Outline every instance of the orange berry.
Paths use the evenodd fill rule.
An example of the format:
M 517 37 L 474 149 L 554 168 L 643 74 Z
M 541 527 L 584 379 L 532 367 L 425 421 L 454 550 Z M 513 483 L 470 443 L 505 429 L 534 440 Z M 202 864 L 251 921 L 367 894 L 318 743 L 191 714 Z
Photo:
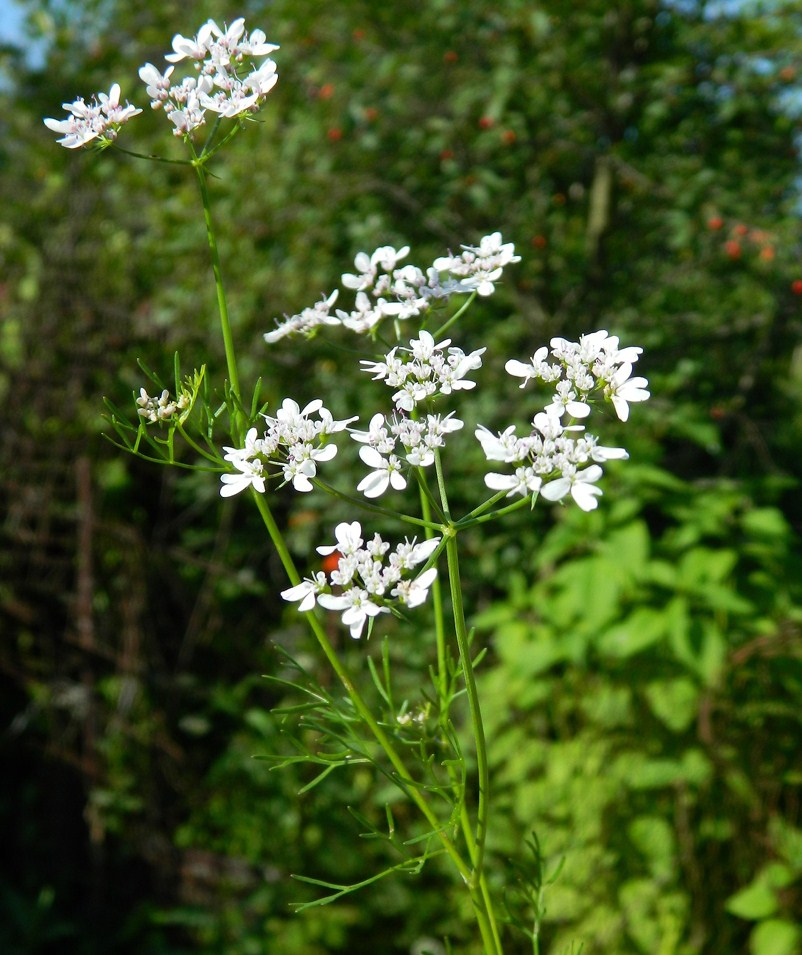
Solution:
M 710 230 L 715 231 L 721 229 L 723 225 L 723 219 L 718 216 L 714 216 L 707 220 L 707 225 Z
M 327 135 L 328 139 L 332 142 L 337 142 L 341 140 L 343 136 L 342 130 L 338 127 L 332 127 L 327 131 Z
M 738 224 L 732 229 L 733 233 L 739 236 L 745 236 L 749 230 L 747 226 L 743 224 Z
M 504 143 L 508 145 L 512 145 L 517 139 L 517 135 L 514 130 L 510 129 L 506 129 L 501 133 L 501 138 Z
M 775 257 L 775 249 L 771 246 L 764 246 L 760 251 L 759 256 L 762 260 L 767 261 L 772 261 Z
M 322 568 L 325 573 L 329 574 L 338 569 L 339 561 L 343 555 L 338 551 L 334 551 L 334 552 L 324 557 L 321 564 Z
M 318 92 L 319 98 L 325 100 L 329 99 L 333 96 L 334 92 L 334 88 L 333 84 L 329 83 L 324 83 L 320 88 Z
M 740 243 L 734 240 L 729 240 L 725 243 L 724 247 L 726 254 L 732 259 L 740 259 L 742 251 Z
M 457 52 L 453 50 L 449 50 L 444 53 L 443 60 L 447 63 L 454 63 L 458 61 L 459 57 Z
M 490 129 L 494 124 L 494 120 L 491 116 L 483 115 L 479 120 L 479 124 L 480 128 L 485 129 Z

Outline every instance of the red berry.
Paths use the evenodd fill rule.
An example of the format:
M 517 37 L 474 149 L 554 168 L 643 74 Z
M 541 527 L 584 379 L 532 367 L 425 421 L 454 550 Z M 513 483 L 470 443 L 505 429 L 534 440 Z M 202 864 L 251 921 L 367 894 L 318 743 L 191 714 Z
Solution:
M 543 249 L 547 244 L 547 240 L 545 236 L 539 234 L 532 237 L 531 244 L 536 248 Z
M 341 140 L 343 135 L 342 130 L 338 127 L 332 127 L 327 131 L 327 135 L 328 139 L 332 142 L 337 142 Z
M 739 259 L 741 256 L 741 247 L 740 243 L 734 240 L 728 240 L 724 246 L 726 254 L 732 259 Z
M 480 128 L 485 129 L 491 128 L 494 124 L 494 119 L 490 116 L 484 115 L 479 120 L 479 124 Z
M 453 50 L 449 50 L 444 53 L 443 60 L 447 63 L 454 63 L 458 61 L 459 57 L 457 52 Z
M 797 279 L 792 282 L 791 287 L 793 294 L 798 295 L 802 295 L 802 279 Z
M 723 225 L 723 219 L 718 216 L 714 216 L 707 220 L 707 225 L 710 230 L 715 231 L 721 229 Z
M 739 236 L 743 236 L 747 234 L 749 230 L 747 226 L 743 224 L 738 224 L 732 229 L 733 233 Z
M 512 145 L 517 139 L 517 135 L 514 130 L 510 129 L 506 129 L 501 133 L 501 138 L 504 143 L 508 145 Z

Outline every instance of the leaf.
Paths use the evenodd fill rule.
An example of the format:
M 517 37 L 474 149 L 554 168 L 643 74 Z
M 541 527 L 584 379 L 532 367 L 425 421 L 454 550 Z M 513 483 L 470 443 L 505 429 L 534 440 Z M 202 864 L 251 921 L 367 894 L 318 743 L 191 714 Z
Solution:
M 753 920 L 765 919 L 777 911 L 778 903 L 774 890 L 763 880 L 758 879 L 736 893 L 727 900 L 726 909 L 732 914 L 744 919 Z
M 770 919 L 760 923 L 752 932 L 749 942 L 749 948 L 751 955 L 798 955 L 802 949 L 801 939 L 802 933 L 798 925 L 783 919 Z
M 693 681 L 683 676 L 672 680 L 654 680 L 645 687 L 645 694 L 651 710 L 658 719 L 673 732 L 680 733 L 688 729 L 696 718 L 699 689 Z
M 634 655 L 661 641 L 666 634 L 666 617 L 664 612 L 644 607 L 637 609 L 622 623 L 607 630 L 602 636 L 599 642 L 599 650 L 610 657 L 626 658 Z

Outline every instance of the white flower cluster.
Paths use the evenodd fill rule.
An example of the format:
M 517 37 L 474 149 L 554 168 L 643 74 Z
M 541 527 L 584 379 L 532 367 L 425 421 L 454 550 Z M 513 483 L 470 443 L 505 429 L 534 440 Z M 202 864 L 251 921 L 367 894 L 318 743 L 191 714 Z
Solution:
M 337 453 L 337 445 L 324 443 L 327 436 L 345 429 L 357 417 L 336 421 L 318 398 L 301 409 L 293 399 L 286 398 L 274 417 L 264 415 L 268 427 L 260 438 L 255 427 L 248 431 L 243 448 L 225 448 L 224 459 L 232 464 L 237 473 L 228 472 L 221 476 L 222 486 L 219 493 L 224 497 L 232 496 L 251 486 L 260 493 L 264 493 L 268 464 L 279 467 L 285 484 L 291 482 L 296 491 L 307 492 L 312 490 L 311 478 L 316 476 L 318 463 L 333 459 Z M 316 413 L 320 420 L 313 420 L 309 416 Z
M 176 82 L 171 78 L 176 66 L 170 65 L 163 73 L 151 63 L 147 63 L 138 70 L 154 109 L 163 108 L 173 125 L 175 136 L 187 136 L 204 124 L 207 110 L 228 118 L 258 110 L 277 80 L 276 64 L 267 56 L 279 47 L 266 41 L 264 31 L 256 30 L 249 35 L 245 30 L 243 18 L 239 18 L 223 31 L 212 19 L 205 23 L 193 39 L 177 35 L 172 40 L 173 52 L 164 58 L 173 65 L 187 59 L 194 61 L 196 75 L 190 75 Z M 114 84 L 108 94 L 95 94 L 88 104 L 81 98 L 63 105 L 69 114 L 65 120 L 45 119 L 45 126 L 64 136 L 57 141 L 67 148 L 79 148 L 95 140 L 106 147 L 116 138 L 119 128 L 142 110 L 128 104 L 120 106 L 120 85 Z M 250 62 L 258 59 L 263 61 L 255 66 Z
M 244 19 L 239 17 L 224 31 L 211 19 L 201 27 L 196 37 L 188 38 L 178 34 L 172 40 L 173 53 L 166 55 L 167 62 L 175 64 L 187 59 L 194 61 L 195 73 L 176 82 L 171 78 L 176 66 L 170 65 L 163 74 L 150 62 L 139 69 L 139 76 L 146 85 L 152 108 L 163 109 L 174 126 L 175 136 L 187 136 L 204 124 L 207 110 L 228 118 L 257 111 L 277 81 L 276 63 L 269 57 L 254 67 L 251 61 L 267 57 L 279 47 L 266 41 L 264 31 L 256 30 L 249 35 L 245 30 Z M 244 70 L 242 66 L 250 66 L 251 70 Z
M 538 494 L 551 501 L 558 501 L 569 495 L 585 512 L 595 509 L 602 491 L 596 485 L 603 472 L 600 464 L 613 459 L 624 459 L 629 456 L 624 449 L 599 446 L 597 437 L 585 433 L 584 424 L 563 424 L 561 420 L 565 414 L 574 419 L 586 419 L 592 410 L 588 399 L 597 391 L 611 400 L 619 418 L 624 422 L 628 417 L 628 403 L 643 401 L 649 397 L 645 378 L 631 378 L 632 366 L 642 351 L 639 347 L 619 348 L 619 339 L 602 330 L 582 337 L 577 343 L 558 338 L 551 340 L 551 350 L 544 347 L 538 350 L 529 362 L 507 361 L 505 368 L 510 375 L 524 379 L 521 388 L 535 378 L 555 385 L 555 396 L 545 410 L 533 417 L 531 434 L 521 437 L 516 435 L 514 425 L 495 435 L 482 426 L 475 433 L 488 460 L 516 464 L 515 474 L 487 473 L 485 482 L 492 490 L 508 492 L 507 496 Z
M 281 596 L 288 601 L 300 601 L 298 610 L 305 612 L 312 610 L 316 602 L 324 608 L 342 612 L 342 623 L 349 627 L 351 636 L 356 640 L 360 637 L 368 619 L 389 611 L 394 602 L 412 608 L 425 602 L 430 588 L 438 573 L 433 566 L 413 579 L 408 573 L 429 559 L 438 546 L 440 538 L 433 538 L 420 543 L 405 541 L 390 552 L 390 545 L 377 534 L 365 544 L 360 523 L 344 523 L 335 528 L 336 544 L 316 548 L 322 556 L 337 555 L 337 566 L 328 579 L 323 571 L 282 592 Z M 337 587 L 341 591 L 332 595 L 331 586 Z
M 544 346 L 526 363 L 515 360 L 507 361 L 505 368 L 510 375 L 524 379 L 521 388 L 533 379 L 557 383 L 557 395 L 548 410 L 554 410 L 560 418 L 566 412 L 574 418 L 584 418 L 591 412 L 586 400 L 591 392 L 601 387 L 605 397 L 610 399 L 620 421 L 627 421 L 629 413 L 629 404 L 647 400 L 650 396 L 646 388 L 648 383 L 644 377 L 632 377 L 633 365 L 643 350 L 638 346 L 619 348 L 619 338 L 602 330 L 580 337 L 579 343 L 560 338 L 551 339 L 551 351 Z
M 140 388 L 140 397 L 136 399 L 137 413 L 149 423 L 156 423 L 170 420 L 178 412 L 186 410 L 190 403 L 190 395 L 184 393 L 174 400 L 170 398 L 169 391 L 165 389 L 158 398 L 149 396 L 145 389 Z
M 373 416 L 367 432 L 353 430 L 350 437 L 366 446 L 360 449 L 360 459 L 373 470 L 358 484 L 357 489 L 368 498 L 380 497 L 390 485 L 396 490 L 404 489 L 407 483 L 403 470 L 403 463 L 395 453 L 397 444 L 403 445 L 405 459 L 412 466 L 428 467 L 434 462 L 434 449 L 444 446 L 444 435 L 463 428 L 464 422 L 454 417 L 452 412 L 444 416 L 428 414 L 425 419 L 413 419 L 396 414 L 390 420 L 380 413 Z
M 450 338 L 437 343 L 431 334 L 421 329 L 418 339 L 411 339 L 409 348 L 393 348 L 381 362 L 361 361 L 364 370 L 373 374 L 374 380 L 384 380 L 389 387 L 397 389 L 392 396 L 397 409 L 391 419 L 378 413 L 371 419 L 368 431 L 351 431 L 352 438 L 366 446 L 360 449 L 360 459 L 372 469 L 356 488 L 370 498 L 379 497 L 390 487 L 396 490 L 405 489 L 404 463 L 395 453 L 400 443 L 407 465 L 419 467 L 429 467 L 435 460 L 435 449 L 445 446 L 445 435 L 461 429 L 465 423 L 450 413 L 444 416 L 428 414 L 423 417 L 409 417 L 418 404 L 436 396 L 474 388 L 476 384 L 464 376 L 481 366 L 485 347 L 466 355 L 460 348 L 450 345 Z
M 384 380 L 389 387 L 398 389 L 392 396 L 397 408 L 410 413 L 419 402 L 440 395 L 447 395 L 459 390 L 468 390 L 475 387 L 475 382 L 464 378 L 468 373 L 482 366 L 481 356 L 487 349 L 483 347 L 467 355 L 459 348 L 452 345 L 444 355 L 444 349 L 451 344 L 449 338 L 435 344 L 433 336 L 425 330 L 420 330 L 418 339 L 410 340 L 410 348 L 393 348 L 384 358 L 383 362 L 361 361 L 364 370 L 373 374 L 373 380 Z
M 342 285 L 355 293 L 355 304 L 351 312 L 338 308 L 334 317 L 329 310 L 338 296 L 337 291 L 312 308 L 293 316 L 288 316 L 264 337 L 269 344 L 291 334 L 311 335 L 320 325 L 341 325 L 359 334 L 372 333 L 385 317 L 402 320 L 423 315 L 436 303 L 445 301 L 453 294 L 468 294 L 475 291 L 482 295 L 491 295 L 505 265 L 519 260 L 511 243 L 502 244 L 500 232 L 482 238 L 478 247 L 463 246 L 463 255 L 438 258 L 425 272 L 415 265 L 399 265 L 409 253 L 409 246 L 398 249 L 384 245 L 370 254 L 359 252 L 355 258 L 355 272 L 342 274 Z
M 445 271 L 464 288 L 474 290 L 481 296 L 490 296 L 495 290 L 494 283 L 499 280 L 506 265 L 520 261 L 520 256 L 514 255 L 514 245 L 510 243 L 503 243 L 500 232 L 496 232 L 482 238 L 478 247 L 462 246 L 463 252 L 457 256 L 451 255 L 437 259 L 434 264 L 434 268 L 441 272 Z
M 340 320 L 330 315 L 331 308 L 338 298 L 339 291 L 335 290 L 330 296 L 310 307 L 306 308 L 300 313 L 287 319 L 283 324 L 272 331 L 264 334 L 265 341 L 271 343 L 291 334 L 302 334 L 308 337 L 312 330 L 322 325 L 340 325 Z
M 109 145 L 116 137 L 120 127 L 133 117 L 143 111 L 128 104 L 120 105 L 121 87 L 115 83 L 111 88 L 109 94 L 101 93 L 93 95 L 88 104 L 80 97 L 72 103 L 64 103 L 63 108 L 70 114 L 63 120 L 48 118 L 44 119 L 45 125 L 53 131 L 63 135 L 57 142 L 66 148 L 73 149 L 79 148 L 97 139 L 102 145 Z

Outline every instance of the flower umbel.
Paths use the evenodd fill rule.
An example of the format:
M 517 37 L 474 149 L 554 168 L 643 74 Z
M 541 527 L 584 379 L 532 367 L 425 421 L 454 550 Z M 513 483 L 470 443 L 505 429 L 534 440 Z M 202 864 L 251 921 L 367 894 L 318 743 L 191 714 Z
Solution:
M 82 97 L 71 103 L 64 103 L 62 107 L 70 113 L 64 121 L 48 118 L 44 119 L 45 125 L 54 132 L 63 134 L 58 143 L 69 149 L 76 149 L 97 140 L 102 149 L 111 144 L 116 137 L 121 126 L 143 111 L 127 103 L 123 106 L 120 105 L 121 90 L 119 84 L 114 83 L 108 94 L 102 93 L 93 95 L 87 104 Z
M 267 56 L 279 47 L 266 41 L 264 31 L 256 30 L 249 35 L 245 30 L 244 18 L 239 18 L 223 31 L 214 20 L 207 21 L 193 39 L 178 34 L 172 40 L 173 52 L 165 56 L 168 63 L 176 64 L 188 59 L 193 62 L 194 73 L 176 82 L 171 81 L 175 66 L 169 66 L 163 74 L 151 63 L 145 64 L 138 72 L 145 85 L 153 109 L 162 109 L 173 124 L 175 135 L 187 137 L 206 122 L 206 112 L 210 111 L 228 119 L 258 111 L 277 80 L 276 63 Z M 262 59 L 258 66 L 251 62 Z
M 317 547 L 318 553 L 324 556 L 338 554 L 337 566 L 330 576 L 330 583 L 341 591 L 333 594 L 322 572 L 282 592 L 282 597 L 289 601 L 300 600 L 299 610 L 306 611 L 313 609 L 315 601 L 324 608 L 342 612 L 341 618 L 355 640 L 361 637 L 365 624 L 380 613 L 387 613 L 401 605 L 413 608 L 425 602 L 429 590 L 437 575 L 436 568 L 431 567 L 416 577 L 409 575 L 417 566 L 428 561 L 439 545 L 440 538 L 432 538 L 419 543 L 414 540 L 401 543 L 393 550 L 377 533 L 366 545 L 362 536 L 362 528 L 359 522 L 342 523 L 335 528 L 336 544 Z
M 316 476 L 318 463 L 332 460 L 337 454 L 337 445 L 325 443 L 327 437 L 346 428 L 356 417 L 336 421 L 319 398 L 302 408 L 293 400 L 286 398 L 275 417 L 264 415 L 267 427 L 261 437 L 255 427 L 248 431 L 243 448 L 225 448 L 224 460 L 229 461 L 239 474 L 223 474 L 221 496 L 231 496 L 250 486 L 263 493 L 265 489 L 263 477 L 268 476 L 266 468 L 271 465 L 279 469 L 285 483 L 291 483 L 296 491 L 308 492 L 314 489 L 311 480 Z M 317 414 L 319 420 L 311 419 L 312 414 Z
M 571 342 L 561 338 L 552 339 L 550 348 L 539 348 L 529 361 L 509 360 L 504 367 L 511 376 L 523 379 L 522 388 L 535 379 L 554 385 L 555 392 L 551 402 L 532 420 L 530 434 L 518 437 L 512 425 L 498 435 L 481 426 L 475 433 L 488 461 L 500 461 L 517 465 L 514 474 L 491 472 L 485 476 L 485 485 L 496 491 L 507 491 L 507 497 L 519 494 L 525 497 L 540 493 L 547 500 L 558 501 L 570 496 L 581 509 L 588 511 L 595 509 L 602 491 L 596 484 L 603 474 L 601 466 L 605 461 L 629 457 L 625 449 L 600 446 L 595 435 L 585 433 L 584 423 L 564 424 L 562 418 L 584 421 L 591 415 L 592 401 L 596 395 L 610 400 L 620 420 L 627 421 L 630 403 L 646 400 L 649 396 L 644 378 L 631 378 L 632 365 L 642 351 L 638 346 L 619 348 L 619 339 L 602 330 Z

